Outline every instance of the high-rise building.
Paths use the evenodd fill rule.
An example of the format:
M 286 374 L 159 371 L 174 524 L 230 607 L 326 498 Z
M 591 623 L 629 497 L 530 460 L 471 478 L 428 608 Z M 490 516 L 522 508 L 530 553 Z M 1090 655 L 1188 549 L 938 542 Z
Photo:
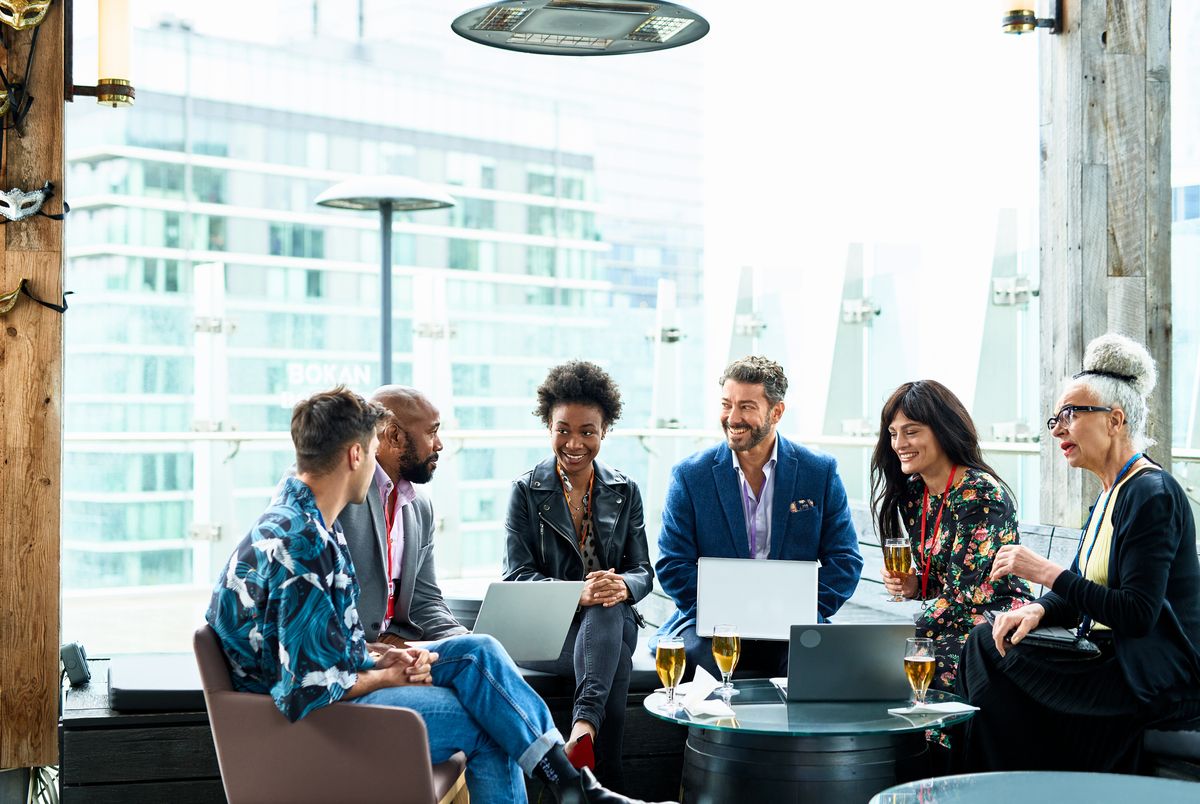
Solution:
M 544 439 L 530 438 L 534 392 L 549 366 L 568 358 L 589 358 L 609 368 L 626 399 L 625 428 L 647 427 L 656 404 L 655 327 L 661 325 L 660 297 L 686 317 L 699 302 L 703 238 L 699 58 L 684 51 L 655 60 L 655 85 L 646 85 L 642 61 L 606 60 L 603 67 L 491 51 L 455 38 L 442 15 L 419 11 L 396 27 L 395 10 L 382 9 L 365 30 L 387 30 L 387 42 L 298 29 L 273 45 L 206 36 L 202 27 L 171 21 L 135 31 L 140 71 L 137 104 L 125 113 L 80 103 L 68 110 L 68 289 L 75 292 L 67 325 L 64 578 L 66 620 L 98 630 L 106 588 L 114 599 L 141 595 L 152 609 L 191 609 L 206 598 L 218 564 L 261 508 L 290 459 L 290 406 L 296 397 L 342 382 L 365 394 L 379 382 L 379 218 L 314 206 L 316 194 L 349 175 L 386 173 L 416 177 L 451 192 L 458 204 L 449 210 L 398 214 L 394 234 L 394 381 L 419 385 L 441 408 L 451 454 L 433 487 L 443 521 L 438 567 L 445 576 L 496 572 L 510 481 L 543 455 Z M 650 456 L 634 439 L 610 439 L 605 457 L 638 477 Z M 675 351 L 700 354 L 703 333 L 695 331 Z M 696 382 L 684 375 L 672 399 Z

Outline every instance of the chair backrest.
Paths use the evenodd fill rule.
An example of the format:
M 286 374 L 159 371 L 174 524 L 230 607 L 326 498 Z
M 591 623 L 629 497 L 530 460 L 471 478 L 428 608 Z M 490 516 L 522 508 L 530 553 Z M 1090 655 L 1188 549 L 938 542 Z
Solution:
M 380 783 L 387 793 L 381 797 L 391 802 L 427 804 L 438 801 L 424 722 L 416 712 L 402 708 L 340 703 L 320 708 L 293 724 L 280 713 L 269 695 L 233 691 L 225 658 L 216 633 L 207 625 L 195 631 L 194 645 L 223 783 L 229 804 L 287 801 L 296 804 L 381 800 Z
M 209 625 L 196 630 L 194 641 L 194 649 L 201 677 L 202 687 L 206 695 L 211 691 L 232 691 L 228 664 L 215 631 Z

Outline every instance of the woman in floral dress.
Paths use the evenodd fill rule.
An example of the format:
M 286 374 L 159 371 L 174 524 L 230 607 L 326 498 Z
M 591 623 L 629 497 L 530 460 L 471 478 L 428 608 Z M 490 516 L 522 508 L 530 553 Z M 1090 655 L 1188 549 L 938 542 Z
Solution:
M 880 436 L 872 458 L 873 509 L 879 538 L 909 538 L 915 567 L 908 573 L 881 572 L 888 592 L 924 602 L 924 608 L 915 618 L 916 636 L 933 638 L 938 664 L 932 687 L 953 692 L 961 650 L 973 626 L 983 623 L 986 610 L 1005 611 L 1022 606 L 1033 598 L 1027 583 L 1013 574 L 989 581 L 993 560 L 1000 546 L 1019 543 L 1015 503 L 1010 489 L 983 460 L 974 424 L 964 406 L 950 390 L 934 380 L 904 383 L 892 394 L 882 410 Z

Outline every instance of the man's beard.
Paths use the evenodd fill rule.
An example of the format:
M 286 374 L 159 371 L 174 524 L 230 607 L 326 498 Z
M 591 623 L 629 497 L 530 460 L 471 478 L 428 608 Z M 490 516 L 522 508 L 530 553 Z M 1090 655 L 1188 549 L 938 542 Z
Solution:
M 756 428 L 750 428 L 749 433 L 749 441 L 743 446 L 735 446 L 729 440 L 729 426 L 727 422 L 722 425 L 725 432 L 728 443 L 732 451 L 747 451 L 759 445 L 770 435 L 772 426 L 769 421 Z
M 406 445 L 400 457 L 399 473 L 401 477 L 411 483 L 418 484 L 424 484 L 430 482 L 434 473 L 438 456 L 436 452 L 423 461 L 419 460 L 415 445 L 415 440 L 406 433 Z

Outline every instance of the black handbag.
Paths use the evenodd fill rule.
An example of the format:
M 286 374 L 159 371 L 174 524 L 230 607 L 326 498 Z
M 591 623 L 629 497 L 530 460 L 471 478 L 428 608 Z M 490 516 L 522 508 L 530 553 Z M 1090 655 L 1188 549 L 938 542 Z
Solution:
M 1061 626 L 1047 626 L 1034 629 L 1027 634 L 1017 646 L 1022 647 L 1027 646 L 1044 652 L 1050 657 L 1061 659 L 1089 659 L 1101 656 L 1101 650 L 1096 644 Z M 989 610 L 983 614 L 989 624 L 994 626 L 996 612 Z

